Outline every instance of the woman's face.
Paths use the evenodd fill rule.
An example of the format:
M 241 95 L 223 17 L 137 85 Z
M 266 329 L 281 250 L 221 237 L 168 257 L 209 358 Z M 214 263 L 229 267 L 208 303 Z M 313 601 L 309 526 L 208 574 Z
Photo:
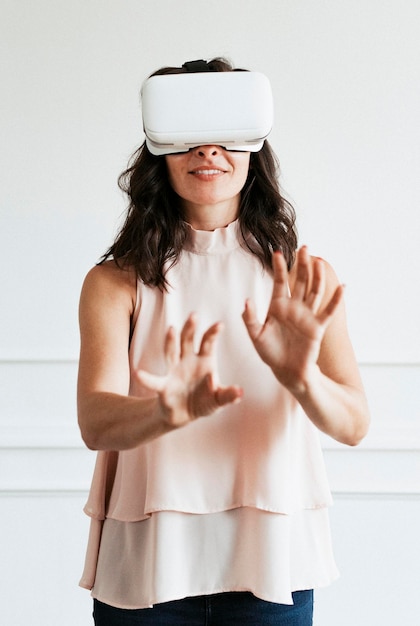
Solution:
M 204 214 L 218 216 L 227 223 L 237 217 L 240 200 L 240 194 L 248 175 L 250 158 L 250 152 L 229 151 L 215 145 L 207 145 L 193 148 L 189 152 L 170 155 L 165 156 L 171 186 L 181 199 L 186 219 L 197 218 Z

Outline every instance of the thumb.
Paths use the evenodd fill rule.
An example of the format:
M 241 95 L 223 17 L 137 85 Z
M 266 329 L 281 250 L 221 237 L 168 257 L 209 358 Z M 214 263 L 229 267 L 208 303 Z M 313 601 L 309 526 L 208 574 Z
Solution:
M 234 404 L 239 403 L 243 396 L 243 390 L 240 386 L 233 386 L 219 387 L 216 391 L 216 400 L 219 406 L 224 406 L 224 405 L 233 403 Z
M 165 378 L 163 377 L 152 374 L 144 370 L 139 370 L 136 372 L 136 376 L 139 382 L 146 388 L 150 390 L 158 392 L 162 392 L 164 388 L 165 384 Z

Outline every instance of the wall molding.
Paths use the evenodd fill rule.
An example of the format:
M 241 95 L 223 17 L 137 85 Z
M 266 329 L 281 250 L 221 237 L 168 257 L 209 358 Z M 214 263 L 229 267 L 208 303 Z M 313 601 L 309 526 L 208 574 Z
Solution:
M 27 426 L 23 431 L 18 423 L 4 423 L 1 430 L 0 450 L 5 449 L 23 450 L 28 449 L 85 449 L 75 417 L 74 422 L 66 424 L 57 424 L 58 420 L 51 424 L 44 423 L 40 426 Z M 341 451 L 344 455 L 350 451 L 362 454 L 371 451 L 383 451 L 392 452 L 407 451 L 420 452 L 420 424 L 398 424 L 394 426 L 373 424 L 366 438 L 357 447 L 350 447 L 340 443 L 321 433 L 320 434 L 322 446 L 325 451 Z
M 40 446 L 33 445 L 26 447 L 22 443 L 18 445 L 0 446 L 0 494 L 19 494 L 23 495 L 41 493 L 56 494 L 82 494 L 88 491 L 97 454 L 80 445 Z M 341 448 L 337 447 L 323 450 L 332 493 L 359 498 L 362 493 L 370 496 L 405 497 L 420 496 L 420 449 L 399 449 Z
M 35 497 L 47 494 L 52 497 L 87 494 L 93 470 L 96 454 L 85 447 L 77 425 L 75 397 L 76 393 L 77 359 L 54 359 L 18 360 L 2 359 L 0 363 L 0 481 L 0 495 L 14 497 Z M 418 497 L 420 492 L 420 403 L 413 390 L 420 389 L 420 363 L 360 363 L 372 414 L 372 424 L 367 437 L 358 447 L 350 448 L 321 435 L 328 475 L 333 493 L 339 497 Z
M 88 496 L 89 489 L 41 489 L 33 490 L 0 489 L 0 499 L 30 499 L 32 498 L 37 499 L 46 498 L 50 499 L 59 498 L 72 498 L 86 500 Z M 420 492 L 410 492 L 402 493 L 390 491 L 386 492 L 359 492 L 355 491 L 349 492 L 332 490 L 333 500 L 382 501 L 396 500 L 405 501 L 420 501 Z
M 0 498 L 25 498 L 23 499 L 38 498 L 78 498 L 87 499 L 88 493 L 88 489 L 62 489 L 58 490 L 50 489 L 39 489 L 33 490 L 0 489 Z

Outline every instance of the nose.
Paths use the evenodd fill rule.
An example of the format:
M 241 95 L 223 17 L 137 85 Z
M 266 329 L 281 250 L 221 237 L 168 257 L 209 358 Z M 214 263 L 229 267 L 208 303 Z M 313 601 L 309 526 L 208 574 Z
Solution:
M 221 146 L 213 145 L 204 145 L 193 148 L 193 150 L 198 156 L 206 158 L 207 157 L 214 156 L 212 157 L 219 155 L 222 150 Z

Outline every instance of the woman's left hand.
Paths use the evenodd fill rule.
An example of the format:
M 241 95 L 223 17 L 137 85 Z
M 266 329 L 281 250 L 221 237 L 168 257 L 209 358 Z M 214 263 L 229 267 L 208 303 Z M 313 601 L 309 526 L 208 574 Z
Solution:
M 332 295 L 326 302 L 326 286 L 324 262 L 320 259 L 311 259 L 305 246 L 297 252 L 295 273 L 296 279 L 290 293 L 288 269 L 283 255 L 279 252 L 273 253 L 273 266 L 274 280 L 272 296 L 266 319 L 262 324 L 257 319 L 254 303 L 248 299 L 246 303 L 243 318 L 251 339 L 262 360 L 270 366 L 278 380 L 292 392 L 299 392 L 304 384 L 311 370 L 317 363 L 324 334 L 342 298 L 343 290 L 341 285 L 337 286 Z

